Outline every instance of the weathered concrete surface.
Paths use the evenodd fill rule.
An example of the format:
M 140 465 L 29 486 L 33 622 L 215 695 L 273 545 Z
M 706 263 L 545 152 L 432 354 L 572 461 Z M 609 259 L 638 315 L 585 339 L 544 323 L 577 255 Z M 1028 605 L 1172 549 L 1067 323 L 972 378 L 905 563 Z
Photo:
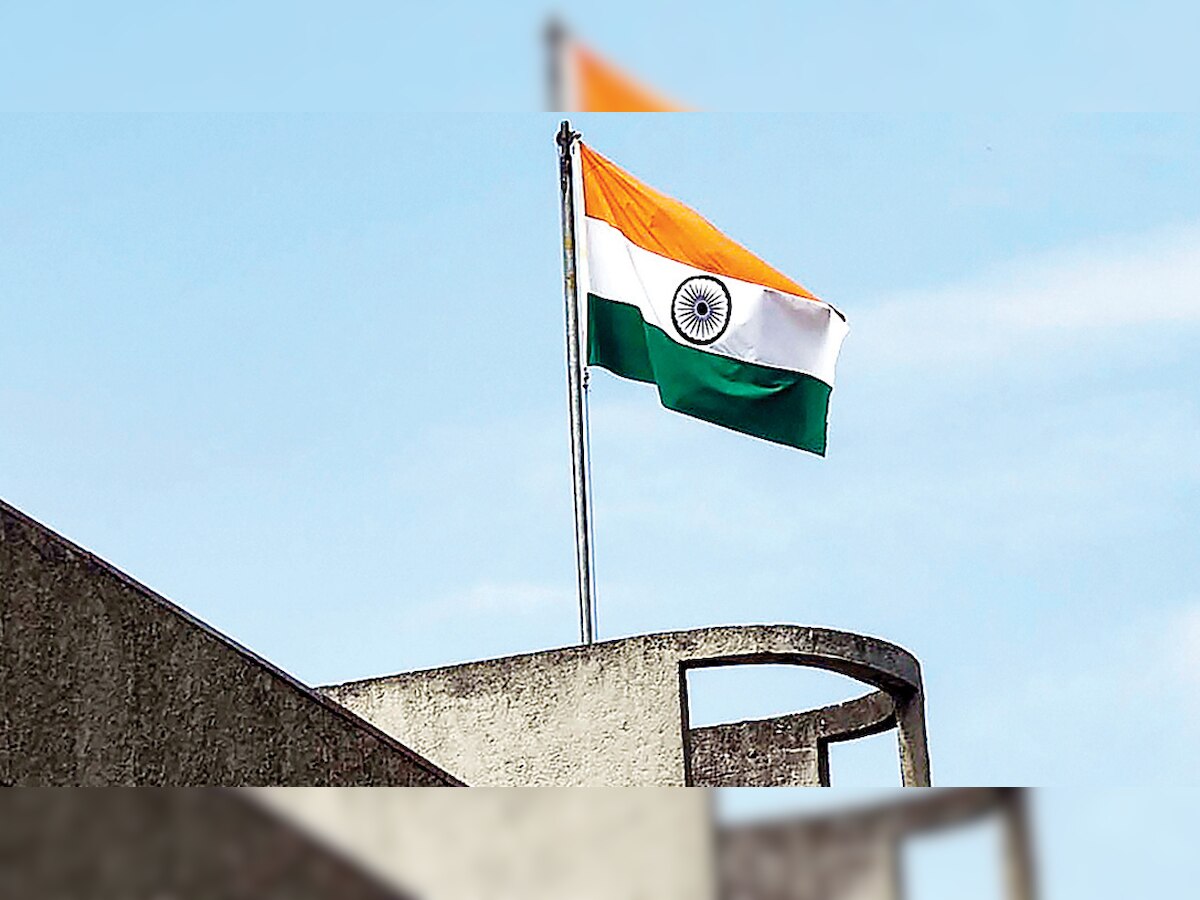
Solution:
M 685 673 L 691 668 L 760 663 L 806 665 L 837 671 L 885 691 L 892 701 L 900 739 L 902 777 L 905 784 L 927 784 L 929 779 L 919 663 L 907 651 L 884 641 L 838 631 L 790 625 L 727 626 L 642 636 L 355 682 L 323 689 L 333 698 L 391 734 L 401 736 L 419 752 L 475 785 L 679 786 L 692 783 Z M 724 771 L 735 772 L 727 759 Z M 741 783 L 733 776 L 722 783 Z
M 426 900 L 462 900 L 466 898 L 512 900 L 715 900 L 715 866 L 710 798 L 708 791 L 659 788 L 617 788 L 475 789 L 463 791 L 262 788 L 250 792 L 282 817 L 287 817 L 382 878 L 410 888 Z
M 0 898 L 91 898 L 95 900 L 127 900 L 137 898 L 223 898 L 230 900 L 402 900 L 412 895 L 375 876 L 340 853 L 236 791 L 216 788 L 59 790 L 31 788 L 0 793 Z
M 1003 845 L 997 849 L 1004 857 L 1005 896 L 1010 900 L 1035 900 L 1034 864 L 1023 788 L 962 788 L 923 792 L 919 797 L 842 811 L 749 824 L 721 826 L 717 832 L 717 862 L 720 897 L 741 900 L 900 900 L 904 895 L 900 863 L 903 842 L 911 836 L 968 824 L 986 816 L 1000 816 L 1004 827 Z
M 733 786 L 761 787 L 778 786 L 826 786 L 830 785 L 828 744 L 884 732 L 896 726 L 894 703 L 886 692 L 876 691 L 852 701 L 806 712 L 766 719 L 695 728 L 689 732 L 692 784 L 712 787 Z
M 400 743 L 208 627 L 97 558 L 0 501 L 0 782 L 21 785 L 438 785 L 456 782 L 453 778 Z

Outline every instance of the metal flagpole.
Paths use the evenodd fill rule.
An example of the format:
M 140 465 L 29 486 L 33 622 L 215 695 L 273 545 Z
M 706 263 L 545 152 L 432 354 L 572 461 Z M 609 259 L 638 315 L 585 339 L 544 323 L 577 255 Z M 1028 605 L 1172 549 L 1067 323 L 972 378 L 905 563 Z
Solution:
M 571 130 L 570 123 L 564 119 L 557 134 L 559 153 L 559 166 L 563 244 L 564 292 L 566 315 L 566 346 L 576 542 L 577 586 L 580 609 L 580 637 L 583 644 L 594 643 L 594 613 L 592 583 L 592 567 L 586 421 L 587 400 L 584 365 L 582 355 L 580 318 L 576 266 L 576 246 L 572 149 L 579 135 Z
M 547 103 L 549 111 L 568 111 L 566 106 L 565 73 L 563 69 L 563 47 L 567 37 L 565 26 L 556 18 L 550 18 L 547 22 L 544 33 L 544 37 L 547 54 Z

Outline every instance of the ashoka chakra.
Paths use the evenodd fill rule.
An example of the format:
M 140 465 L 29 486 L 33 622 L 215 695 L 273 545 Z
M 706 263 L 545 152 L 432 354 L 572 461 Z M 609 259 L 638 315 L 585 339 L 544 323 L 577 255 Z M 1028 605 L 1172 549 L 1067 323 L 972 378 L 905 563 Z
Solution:
M 679 334 L 686 340 L 694 344 L 704 345 L 713 343 L 724 333 L 729 323 L 731 311 L 731 298 L 727 287 L 717 278 L 710 276 L 693 276 L 684 281 L 676 288 L 671 308 L 672 321 Z

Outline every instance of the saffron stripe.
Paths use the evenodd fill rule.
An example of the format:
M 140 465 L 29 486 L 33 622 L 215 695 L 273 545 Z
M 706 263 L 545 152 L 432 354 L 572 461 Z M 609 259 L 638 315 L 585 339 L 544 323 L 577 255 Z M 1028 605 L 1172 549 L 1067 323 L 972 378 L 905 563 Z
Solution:
M 809 300 L 818 299 L 806 289 L 728 237 L 691 208 L 641 182 L 581 142 L 579 148 L 586 216 L 608 222 L 634 244 L 646 250 L 713 274 L 727 276 Z

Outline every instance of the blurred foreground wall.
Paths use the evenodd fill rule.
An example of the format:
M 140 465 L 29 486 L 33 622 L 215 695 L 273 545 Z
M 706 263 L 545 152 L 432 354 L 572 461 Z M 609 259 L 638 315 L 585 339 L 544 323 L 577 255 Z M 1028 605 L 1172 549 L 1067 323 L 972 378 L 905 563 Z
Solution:
M 708 791 L 655 788 L 607 788 L 473 789 L 469 791 L 267 788 L 250 792 L 264 804 L 383 879 L 407 886 L 426 900 L 462 900 L 469 897 L 502 900 L 716 900 L 710 796 Z
M 789 816 L 756 823 L 719 826 L 716 841 L 721 897 L 740 900 L 904 900 L 904 887 L 901 860 L 905 842 L 917 836 L 964 827 L 986 817 L 996 817 L 1002 826 L 1003 844 L 997 848 L 1005 881 L 994 894 L 1009 900 L 1036 900 L 1035 857 L 1030 832 L 1025 788 L 958 788 L 926 791 L 901 799 L 801 816 Z
M 0 898 L 87 898 L 91 900 L 132 900 L 136 898 L 221 898 L 225 900 L 408 900 L 410 894 L 378 878 L 238 792 L 225 789 L 86 789 L 64 790 L 32 788 L 0 792 Z
M 738 824 L 715 822 L 711 791 L 652 788 L 516 788 L 457 791 L 381 788 L 148 789 L 0 790 L 0 897 L 168 898 L 173 897 L 262 897 L 462 900 L 902 900 L 906 888 L 901 857 L 907 840 L 939 831 L 952 832 L 990 816 L 1001 819 L 999 889 L 987 893 L 1008 900 L 1035 900 L 1032 847 L 1025 817 L 1026 792 L 1020 789 L 967 788 L 909 793 L 902 797 Z

